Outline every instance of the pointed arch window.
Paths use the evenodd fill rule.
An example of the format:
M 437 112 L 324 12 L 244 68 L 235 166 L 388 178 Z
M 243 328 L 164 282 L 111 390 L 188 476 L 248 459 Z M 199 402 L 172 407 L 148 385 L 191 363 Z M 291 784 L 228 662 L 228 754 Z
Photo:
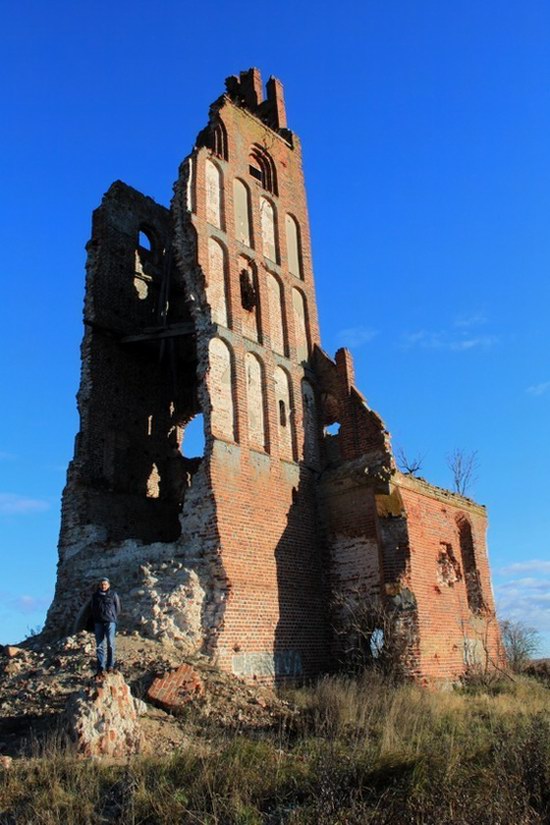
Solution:
M 227 132 L 224 123 L 219 119 L 212 128 L 211 137 L 211 147 L 214 154 L 226 161 L 228 160 L 228 149 Z
M 209 365 L 208 382 L 210 390 L 212 407 L 211 420 L 212 433 L 215 437 L 227 440 L 235 440 L 235 407 L 233 397 L 233 390 L 234 382 L 232 353 L 226 342 L 218 338 L 212 338 L 209 344 Z
M 199 135 L 197 139 L 197 146 L 204 146 L 210 150 L 212 154 L 223 160 L 228 161 L 228 144 L 227 131 L 223 121 L 220 119 L 210 123 Z
M 251 176 L 258 180 L 264 189 L 276 195 L 278 195 L 276 167 L 269 153 L 259 145 L 254 144 L 250 150 L 249 159 L 249 172 Z
M 207 159 L 205 163 L 206 193 L 206 220 L 212 225 L 223 230 L 222 189 L 222 181 L 223 181 L 221 169 L 211 160 Z
M 259 358 L 251 352 L 246 352 L 245 357 L 246 391 L 248 415 L 248 430 L 250 446 L 262 449 L 266 448 L 267 441 L 265 427 L 264 402 L 264 375 L 263 366 Z
M 250 196 L 248 188 L 240 179 L 235 178 L 233 184 L 234 194 L 235 230 L 237 240 L 250 248 L 252 246 L 251 239 L 250 202 Z
M 287 247 L 287 253 L 288 265 L 290 273 L 303 280 L 300 229 L 296 219 L 291 215 L 287 214 L 285 218 L 285 223 Z
M 208 277 L 206 289 L 208 301 L 211 308 L 212 320 L 216 323 L 228 328 L 228 272 L 227 251 L 220 241 L 209 237 L 208 244 Z
M 290 414 L 291 410 L 291 399 L 290 380 L 288 374 L 281 367 L 277 366 L 274 372 L 274 382 L 275 398 L 277 403 L 278 421 L 278 438 L 279 454 L 282 459 L 291 461 L 294 459 L 293 448 L 293 431 L 292 422 L 293 418 Z
M 485 607 L 480 577 L 476 562 L 474 545 L 471 524 L 464 516 L 457 517 L 457 524 L 463 571 L 466 588 L 468 606 L 473 613 L 482 613 Z
M 278 262 L 277 249 L 276 214 L 274 206 L 271 201 L 264 197 L 260 197 L 260 215 L 262 239 L 262 250 L 265 257 L 274 262 Z

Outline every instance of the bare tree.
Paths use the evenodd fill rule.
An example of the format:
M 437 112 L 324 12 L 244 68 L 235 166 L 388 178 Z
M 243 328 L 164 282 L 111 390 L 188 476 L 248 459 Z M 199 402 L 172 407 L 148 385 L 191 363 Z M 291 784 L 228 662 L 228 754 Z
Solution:
M 469 452 L 457 447 L 453 452 L 447 455 L 447 464 L 453 475 L 453 486 L 455 491 L 461 495 L 467 495 L 473 483 L 477 478 L 477 472 L 479 465 L 477 455 L 477 450 Z
M 417 476 L 423 466 L 425 458 L 425 454 L 420 454 L 413 457 L 408 457 L 403 448 L 399 447 L 396 453 L 396 457 L 399 468 L 403 473 L 410 475 Z
M 527 626 L 521 621 L 504 620 L 500 622 L 500 629 L 503 643 L 508 663 L 511 669 L 516 672 L 520 672 L 528 663 L 535 653 L 539 650 L 540 640 L 538 632 L 535 628 Z

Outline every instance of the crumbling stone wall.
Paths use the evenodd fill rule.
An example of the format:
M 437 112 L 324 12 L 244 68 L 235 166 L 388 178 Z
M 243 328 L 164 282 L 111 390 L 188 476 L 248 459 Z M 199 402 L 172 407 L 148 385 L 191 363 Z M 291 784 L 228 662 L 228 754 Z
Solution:
M 110 576 L 123 601 L 122 630 L 176 640 L 182 647 L 207 653 L 226 669 L 251 679 L 280 679 L 310 675 L 330 667 L 334 657 L 332 594 L 345 592 L 357 599 L 378 599 L 395 612 L 406 641 L 402 666 L 414 678 L 454 678 L 477 653 L 477 641 L 494 617 L 484 545 L 484 510 L 458 497 L 447 498 L 447 515 L 442 516 L 442 492 L 397 473 L 386 428 L 356 386 L 351 355 L 342 348 L 332 360 L 320 347 L 300 141 L 287 127 L 282 84 L 270 77 L 265 98 L 259 71 L 252 69 L 226 81 L 226 92 L 211 106 L 208 124 L 181 165 L 169 210 L 120 182 L 113 183 L 94 215 L 88 252 L 81 384 L 78 396 L 80 427 L 64 493 L 56 593 L 46 623 L 45 636 L 58 636 L 79 628 L 85 617 L 82 608 L 100 574 Z M 203 456 L 187 455 L 185 433 L 188 422 L 202 415 L 205 443 Z M 453 622 L 464 633 L 446 632 Z

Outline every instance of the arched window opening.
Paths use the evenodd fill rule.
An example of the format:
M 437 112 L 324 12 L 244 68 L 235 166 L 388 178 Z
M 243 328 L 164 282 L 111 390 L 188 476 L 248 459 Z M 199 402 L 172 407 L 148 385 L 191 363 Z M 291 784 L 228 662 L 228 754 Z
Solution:
M 330 436 L 334 437 L 339 435 L 340 427 L 340 423 L 335 422 L 324 427 L 324 434 Z
M 139 300 L 144 301 L 150 297 L 150 287 L 152 282 L 160 274 L 158 265 L 159 261 L 159 245 L 152 230 L 145 226 L 140 226 L 137 235 L 137 240 L 135 250 L 135 256 L 134 277 L 133 286 Z
M 241 305 L 243 310 L 240 314 L 241 328 L 243 336 L 251 340 L 259 342 L 261 327 L 260 296 L 257 272 L 254 263 L 244 256 L 239 256 L 238 261 L 238 265 Z
M 266 440 L 264 406 L 264 390 L 263 369 L 260 361 L 253 353 L 247 352 L 245 356 L 246 391 L 247 397 L 248 423 L 249 445 L 262 449 L 266 449 Z
M 227 440 L 233 441 L 235 437 L 235 409 L 233 397 L 234 376 L 232 354 L 227 344 L 219 338 L 213 338 L 209 345 L 209 370 L 207 376 L 212 407 L 211 420 L 212 434 L 216 437 Z
M 228 159 L 227 136 L 227 132 L 225 126 L 222 121 L 218 121 L 212 128 L 211 141 L 211 150 L 220 158 L 227 161 Z
M 206 444 L 204 424 L 204 417 L 202 413 L 198 413 L 185 422 L 178 426 L 179 448 L 175 450 L 167 469 L 171 478 L 171 486 L 179 501 L 183 503 L 187 491 L 191 486 L 195 475 L 200 466 L 205 453 Z
M 228 146 L 227 131 L 223 122 L 220 118 L 214 122 L 210 122 L 208 126 L 197 136 L 197 147 L 205 146 L 215 155 L 221 159 L 227 161 L 228 159 Z
M 250 197 L 248 188 L 240 179 L 236 178 L 233 183 L 234 193 L 235 231 L 237 241 L 251 247 L 252 245 L 251 240 Z
M 290 273 L 295 276 L 301 279 L 303 278 L 300 231 L 298 224 L 294 217 L 287 214 L 285 220 L 288 265 Z
M 251 158 L 251 161 L 249 167 L 249 172 L 251 176 L 262 182 L 263 177 L 261 168 L 257 163 L 255 159 Z
M 254 276 L 250 269 L 242 269 L 240 273 L 240 279 L 241 299 L 242 307 L 249 312 L 253 311 L 257 302 L 256 286 L 254 282 Z
M 205 452 L 205 441 L 204 418 L 203 414 L 199 413 L 184 425 L 183 432 L 180 444 L 180 451 L 185 458 L 194 459 L 203 457 Z
M 292 288 L 292 299 L 294 318 L 294 328 L 295 336 L 296 356 L 298 361 L 302 362 L 307 360 L 309 355 L 309 347 L 307 322 L 305 298 L 299 290 Z
M 467 519 L 462 516 L 457 519 L 457 524 L 462 562 L 463 574 L 466 587 L 468 605 L 471 611 L 475 613 L 481 613 L 485 607 L 482 591 L 480 576 L 476 565 L 475 554 L 471 525 Z
M 223 228 L 222 223 L 222 181 L 223 181 L 221 169 L 215 163 L 206 158 L 205 165 L 206 199 L 206 221 L 217 228 Z
M 265 257 L 272 261 L 277 262 L 277 249 L 275 209 L 272 203 L 266 198 L 261 197 L 260 200 L 260 213 L 262 237 L 262 250 Z
M 210 305 L 213 322 L 228 328 L 228 273 L 227 252 L 221 243 L 213 238 L 209 238 L 208 245 L 208 278 L 206 290 L 208 301 Z
M 291 388 L 289 375 L 282 367 L 276 366 L 274 373 L 274 381 L 275 399 L 277 404 L 278 418 L 278 436 L 279 454 L 281 458 L 290 461 L 294 459 L 295 455 L 295 451 L 293 425 L 293 417 L 291 413 Z
M 270 272 L 266 270 L 266 280 L 268 304 L 269 326 L 271 347 L 276 352 L 284 356 L 287 352 L 285 337 L 284 306 L 283 288 L 278 278 Z
M 277 185 L 276 167 L 271 157 L 267 151 L 258 145 L 254 145 L 251 150 L 249 156 L 249 172 L 251 176 L 258 180 L 264 189 L 276 195 L 278 194 Z
M 138 237 L 138 246 L 142 249 L 146 251 L 153 252 L 153 244 L 151 235 L 147 231 L 142 228 L 139 232 Z

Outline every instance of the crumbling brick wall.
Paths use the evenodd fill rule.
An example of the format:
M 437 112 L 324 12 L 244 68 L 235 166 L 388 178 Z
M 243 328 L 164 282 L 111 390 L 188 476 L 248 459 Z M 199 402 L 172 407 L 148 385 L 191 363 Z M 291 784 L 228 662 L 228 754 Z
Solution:
M 485 508 L 466 498 L 432 486 L 422 480 L 399 474 L 394 479 L 402 499 L 407 522 L 409 541 L 410 586 L 415 595 L 418 607 L 420 669 L 424 678 L 454 680 L 470 667 L 493 668 L 502 664 L 502 653 L 490 577 L 486 543 L 487 522 Z M 464 521 L 471 527 L 473 555 L 469 554 L 459 528 Z M 468 591 L 470 582 L 476 580 L 476 599 Z
M 123 600 L 122 629 L 174 640 L 184 647 L 206 652 L 224 668 L 249 678 L 278 679 L 311 675 L 329 667 L 338 651 L 333 639 L 332 594 L 341 591 L 390 604 L 408 638 L 402 664 L 416 678 L 455 677 L 478 650 L 468 622 L 482 635 L 494 615 L 483 543 L 484 510 L 455 497 L 446 498 L 448 515 L 442 517 L 442 491 L 403 478 L 396 470 L 385 425 L 355 385 L 351 354 L 342 348 L 332 360 L 320 347 L 300 141 L 287 127 L 282 85 L 271 77 L 265 99 L 259 71 L 252 69 L 226 81 L 226 92 L 211 106 L 209 120 L 190 155 L 182 163 L 169 210 L 122 183 L 113 183 L 94 215 L 88 252 L 81 382 L 78 398 L 80 427 L 64 493 L 56 593 L 47 620 L 45 635 L 60 635 L 79 628 L 84 620 L 83 606 L 99 575 L 109 575 Z M 206 446 L 201 457 L 187 454 L 185 427 L 197 416 L 202 416 Z M 465 645 L 458 632 L 446 633 L 451 624 L 462 627 Z

